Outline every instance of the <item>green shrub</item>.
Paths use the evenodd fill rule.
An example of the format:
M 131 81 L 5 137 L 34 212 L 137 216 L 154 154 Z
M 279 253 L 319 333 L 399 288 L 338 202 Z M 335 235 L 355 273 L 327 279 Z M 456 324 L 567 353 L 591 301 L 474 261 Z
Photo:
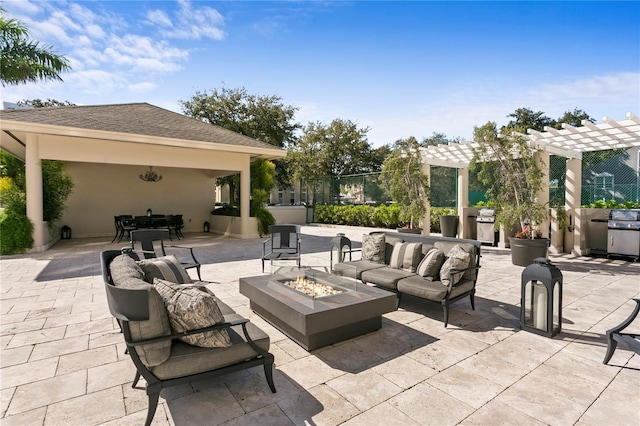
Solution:
M 270 211 L 264 206 L 260 206 L 254 210 L 254 216 L 257 220 L 258 230 L 259 235 L 262 237 L 269 234 L 269 226 L 273 225 L 277 222 L 274 217 Z
M 33 230 L 33 225 L 27 217 L 23 214 L 16 213 L 8 210 L 4 210 L 0 212 L 0 254 L 4 255 L 22 253 L 33 246 L 33 240 L 32 236 Z
M 616 200 L 612 200 L 606 201 L 598 200 L 590 204 L 586 207 L 592 208 L 613 209 L 636 209 L 640 208 L 640 202 L 628 201 L 620 203 Z

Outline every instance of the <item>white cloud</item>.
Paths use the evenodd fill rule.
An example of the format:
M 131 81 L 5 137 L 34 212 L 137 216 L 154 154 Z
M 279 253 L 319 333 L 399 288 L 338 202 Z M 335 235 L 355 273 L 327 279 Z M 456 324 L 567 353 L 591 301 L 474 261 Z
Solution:
M 193 7 L 189 1 L 185 0 L 179 0 L 179 9 L 175 15 L 175 26 L 171 19 L 165 12 L 158 10 L 151 11 L 147 15 L 148 21 L 159 26 L 162 34 L 167 38 L 186 39 L 198 39 L 203 37 L 215 40 L 223 40 L 225 37 L 225 32 L 220 28 L 224 26 L 224 17 L 215 9 L 205 6 L 197 7 Z
M 173 27 L 173 24 L 171 20 L 165 12 L 160 10 L 152 10 L 147 13 L 147 19 L 150 23 L 165 27 Z
M 27 0 L 12 0 L 10 5 L 12 10 L 18 10 L 25 13 L 30 14 L 30 15 L 40 13 L 41 9 L 37 2 L 31 2 Z M 3 5 L 4 8 L 7 5 Z

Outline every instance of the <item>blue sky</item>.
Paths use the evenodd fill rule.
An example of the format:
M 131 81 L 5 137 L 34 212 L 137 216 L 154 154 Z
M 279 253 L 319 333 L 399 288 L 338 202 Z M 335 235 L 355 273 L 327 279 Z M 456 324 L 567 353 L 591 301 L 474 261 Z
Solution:
M 284 1 L 23 1 L 3 0 L 2 7 L 29 27 L 33 38 L 51 46 L 70 59 L 73 70 L 63 75 L 64 82 L 1 87 L 1 100 L 15 102 L 22 99 L 49 98 L 83 104 L 146 102 L 181 113 L 179 101 L 189 99 L 195 92 L 224 87 L 246 88 L 249 93 L 281 96 L 283 103 L 299 107 L 296 120 L 303 124 L 313 121 L 329 122 L 338 117 L 370 128 L 369 140 L 374 147 L 409 136 L 424 137 L 436 132 L 469 140 L 475 127 L 494 120 L 501 126 L 516 108 L 527 107 L 555 118 L 576 107 L 584 110 L 601 123 L 603 115 L 622 120 L 628 111 L 640 116 L 640 2 L 499 2 Z

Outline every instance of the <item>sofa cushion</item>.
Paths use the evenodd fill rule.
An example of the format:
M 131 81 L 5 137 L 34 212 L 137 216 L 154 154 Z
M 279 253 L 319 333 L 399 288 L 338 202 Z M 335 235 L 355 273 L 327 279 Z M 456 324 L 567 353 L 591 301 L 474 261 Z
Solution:
M 145 321 L 128 321 L 133 342 L 156 337 L 171 335 L 171 329 L 167 312 L 163 300 L 154 287 L 141 278 L 135 278 L 138 274 L 142 275 L 142 271 L 136 273 L 137 266 L 134 260 L 127 255 L 121 255 L 114 258 L 110 264 L 110 272 L 115 285 L 120 288 L 131 290 L 147 290 L 147 296 L 149 319 Z M 135 349 L 141 360 L 148 368 L 166 362 L 171 353 L 171 340 L 137 346 Z M 124 268 L 129 268 L 128 273 Z M 118 276 L 118 282 L 114 278 Z
M 385 259 L 385 234 L 381 233 L 377 233 L 373 234 L 364 234 L 362 244 L 362 260 L 383 264 Z
M 448 287 L 443 285 L 440 281 L 430 281 L 416 275 L 398 281 L 397 286 L 398 291 L 407 294 L 429 300 L 438 302 L 444 299 L 447 293 Z M 463 280 L 459 285 L 452 288 L 450 298 L 454 298 L 473 289 L 474 283 L 471 281 Z
M 480 249 L 472 243 L 466 243 L 458 242 L 454 241 L 437 241 L 434 243 L 434 247 L 442 251 L 446 254 L 453 248 L 457 245 L 466 252 L 470 254 L 470 261 L 468 267 L 473 267 L 477 266 L 476 261 L 476 255 Z M 475 280 L 477 276 L 477 270 L 471 270 L 473 271 L 468 271 L 463 275 L 465 279 Z
M 368 270 L 375 269 L 383 268 L 386 266 L 384 264 L 362 260 L 354 261 L 338 263 L 333 266 L 333 272 L 339 275 L 347 277 L 356 279 L 360 279 L 363 272 Z
M 429 278 L 433 280 L 437 280 L 442 266 L 445 260 L 445 255 L 441 250 L 433 248 L 427 253 L 420 263 L 416 271 L 418 275 L 425 278 Z
M 207 291 L 206 287 L 192 284 L 180 285 L 162 279 L 154 278 L 154 285 L 165 302 L 172 329 L 177 333 L 211 326 L 224 322 L 224 317 L 212 294 Z M 194 346 L 207 347 L 225 347 L 231 344 L 227 330 L 214 330 L 182 337 L 179 339 Z
M 397 243 L 392 250 L 389 266 L 395 269 L 400 269 L 411 272 L 415 272 L 421 257 L 421 251 L 422 243 Z
M 393 249 L 396 244 L 405 242 L 402 238 L 390 235 L 385 235 L 385 252 L 384 261 L 385 265 L 390 265 L 391 255 L 392 257 Z
M 115 257 L 111 262 L 109 266 L 110 274 L 113 282 L 116 286 L 120 283 L 128 279 L 144 279 L 144 272 L 136 262 L 136 261 L 128 255 L 124 254 Z
M 395 269 L 388 267 L 372 269 L 362 272 L 361 277 L 363 282 L 374 284 L 378 286 L 395 290 L 397 286 L 397 282 L 401 279 L 414 275 L 413 273 L 399 269 Z
M 144 272 L 146 281 L 153 283 L 155 278 L 168 281 L 174 283 L 182 284 L 187 283 L 192 283 L 191 279 L 186 270 L 180 263 L 175 256 L 171 255 L 166 256 L 141 260 L 137 262 L 138 264 Z
M 450 285 L 450 280 L 453 279 L 453 284 L 458 283 L 465 273 L 456 273 L 451 275 L 449 271 L 465 269 L 469 267 L 471 255 L 464 250 L 460 245 L 455 245 L 448 253 L 445 261 L 440 270 L 440 279 L 443 285 L 446 286 Z
M 237 363 L 242 360 L 255 358 L 258 354 L 251 348 L 244 335 L 241 324 L 230 328 L 228 333 L 231 341 L 231 346 L 220 348 L 205 348 L 189 345 L 179 341 L 174 341 L 170 357 L 165 363 L 151 369 L 152 373 L 162 380 L 178 377 L 182 377 L 216 369 Z M 269 335 L 250 322 L 246 326 L 247 331 L 252 340 L 264 351 L 268 351 L 270 344 Z M 228 322 L 243 319 L 240 315 L 233 314 L 223 317 Z

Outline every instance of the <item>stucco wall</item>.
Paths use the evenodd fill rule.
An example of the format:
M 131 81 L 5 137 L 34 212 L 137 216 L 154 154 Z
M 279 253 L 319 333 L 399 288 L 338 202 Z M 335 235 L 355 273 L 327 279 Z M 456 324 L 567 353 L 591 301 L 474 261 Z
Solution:
M 113 236 L 115 232 L 113 216 L 121 214 L 145 215 L 147 209 L 151 208 L 154 214 L 182 214 L 185 224 L 184 232 L 202 232 L 204 222 L 209 219 L 209 214 L 214 204 L 214 191 L 215 179 L 207 176 L 203 170 L 162 167 L 153 167 L 155 171 L 164 177 L 160 182 L 143 182 L 138 176 L 147 171 L 149 167 L 75 162 L 66 162 L 67 168 L 74 181 L 74 191 L 68 201 L 68 207 L 60 224 L 71 226 L 73 237 Z
M 307 208 L 304 206 L 269 206 L 268 209 L 274 217 L 277 223 L 302 224 L 307 224 Z

